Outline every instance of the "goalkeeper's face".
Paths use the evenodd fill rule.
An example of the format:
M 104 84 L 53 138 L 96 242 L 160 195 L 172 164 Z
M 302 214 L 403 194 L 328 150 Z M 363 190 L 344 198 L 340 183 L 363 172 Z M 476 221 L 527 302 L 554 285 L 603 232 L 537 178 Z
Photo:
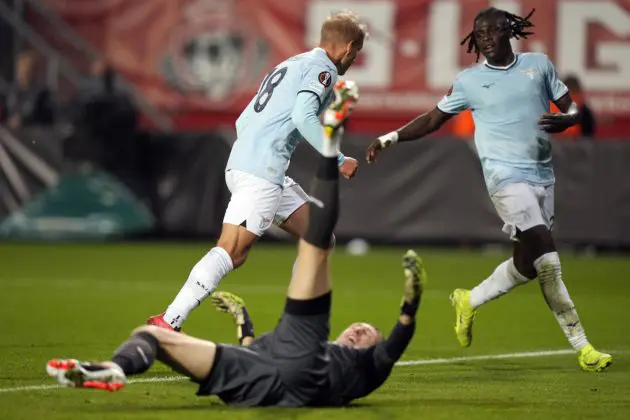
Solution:
M 350 67 L 354 62 L 358 54 L 361 50 L 363 46 L 363 42 L 359 42 L 351 41 L 346 46 L 345 52 L 339 63 L 338 70 L 338 75 L 344 75 Z
M 335 341 L 337 343 L 353 348 L 366 348 L 375 345 L 384 339 L 380 331 L 373 326 L 367 323 L 352 323 L 347 329 L 343 331 Z

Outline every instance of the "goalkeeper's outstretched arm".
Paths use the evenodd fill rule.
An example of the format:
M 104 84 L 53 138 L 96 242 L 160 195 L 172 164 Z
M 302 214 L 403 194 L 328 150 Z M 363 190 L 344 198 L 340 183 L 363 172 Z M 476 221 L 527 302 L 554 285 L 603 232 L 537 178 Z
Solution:
M 414 251 L 410 250 L 404 255 L 403 262 L 405 280 L 404 293 L 400 309 L 398 321 L 392 329 L 387 339 L 375 345 L 372 351 L 365 354 L 371 359 L 367 361 L 371 366 L 372 375 L 369 379 L 371 386 L 375 389 L 388 377 L 394 365 L 400 358 L 405 351 L 415 332 L 415 317 L 420 305 L 423 290 L 427 276 L 422 261 Z

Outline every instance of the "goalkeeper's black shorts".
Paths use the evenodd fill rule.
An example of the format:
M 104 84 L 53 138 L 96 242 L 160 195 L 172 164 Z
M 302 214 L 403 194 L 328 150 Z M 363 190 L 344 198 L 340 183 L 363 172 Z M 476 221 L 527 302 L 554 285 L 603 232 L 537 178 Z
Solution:
M 197 395 L 216 395 L 227 404 L 241 406 L 284 406 L 291 407 L 317 405 L 318 396 L 329 389 L 328 362 L 326 355 L 326 345 L 329 333 L 329 313 L 318 315 L 295 315 L 285 313 L 274 331 L 258 338 L 248 347 L 218 344 L 214 365 L 208 378 L 201 383 Z

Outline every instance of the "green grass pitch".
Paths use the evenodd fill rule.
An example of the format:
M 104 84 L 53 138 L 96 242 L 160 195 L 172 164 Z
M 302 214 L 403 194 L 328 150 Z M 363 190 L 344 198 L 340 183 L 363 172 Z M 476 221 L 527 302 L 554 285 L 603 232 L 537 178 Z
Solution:
M 56 384 L 45 373 L 45 361 L 55 357 L 75 357 L 86 360 L 108 358 L 134 327 L 143 323 L 148 316 L 162 311 L 179 289 L 191 267 L 210 245 L 204 244 L 167 244 L 60 245 L 0 244 L 0 419 L 235 419 L 452 419 L 630 419 L 630 335 L 628 331 L 630 300 L 630 256 L 588 258 L 561 253 L 564 277 L 592 344 L 613 353 L 615 360 L 607 372 L 596 374 L 581 372 L 573 354 L 481 360 L 444 360 L 440 363 L 396 367 L 389 381 L 373 395 L 344 409 L 231 409 L 215 398 L 196 398 L 194 384 L 184 380 L 134 383 L 117 393 L 55 388 L 31 389 Z M 569 349 L 567 343 L 534 282 L 482 307 L 476 320 L 474 342 L 470 349 L 459 348 L 453 332 L 454 315 L 447 296 L 454 287 L 471 287 L 488 275 L 506 254 L 420 249 L 430 278 L 419 314 L 416 335 L 403 359 L 409 361 Z M 374 249 L 365 257 L 351 257 L 340 247 L 333 256 L 334 301 L 331 326 L 333 337 L 352 321 L 365 320 L 387 331 L 397 318 L 403 282 L 399 263 L 404 248 Z M 225 279 L 220 288 L 240 294 L 247 303 L 259 334 L 273 327 L 279 316 L 295 253 L 295 247 L 261 244 L 252 251 L 248 264 Z M 190 334 L 221 342 L 235 342 L 235 330 L 229 318 L 206 303 L 195 311 L 184 328 Z M 172 371 L 158 363 L 144 378 L 172 376 Z

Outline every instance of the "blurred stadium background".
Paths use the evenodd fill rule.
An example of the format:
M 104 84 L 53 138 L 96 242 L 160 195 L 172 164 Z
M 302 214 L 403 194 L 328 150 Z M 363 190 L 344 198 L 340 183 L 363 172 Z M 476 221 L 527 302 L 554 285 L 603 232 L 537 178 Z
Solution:
M 491 362 L 470 367 L 443 365 L 393 375 L 393 383 L 371 401 L 384 407 L 356 411 L 367 418 L 396 417 L 420 406 L 430 418 L 504 418 L 536 415 L 542 418 L 627 418 L 630 409 L 629 364 L 621 357 L 630 347 L 623 325 L 627 319 L 630 225 L 630 0 L 500 0 L 493 2 L 469 0 L 0 0 L 0 316 L 7 326 L 0 348 L 0 388 L 40 387 L 45 359 L 79 351 L 87 357 L 106 357 L 127 331 L 164 307 L 176 293 L 191 267 L 216 238 L 229 196 L 222 173 L 235 135 L 233 123 L 264 75 L 276 62 L 314 46 L 321 21 L 331 11 L 348 8 L 366 18 L 372 36 L 347 78 L 355 80 L 361 88 L 360 102 L 347 128 L 343 153 L 362 159 L 369 141 L 432 107 L 447 90 L 456 74 L 475 60 L 458 43 L 468 34 L 476 11 L 491 4 L 525 16 L 534 7 L 535 36 L 515 43 L 516 50 L 546 52 L 588 116 L 582 125 L 552 139 L 557 175 L 555 237 L 565 253 L 565 277 L 592 339 L 604 349 L 620 352 L 609 376 L 595 380 L 578 372 L 574 358 Z M 358 237 L 373 246 L 365 258 L 354 258 L 342 250 L 335 253 L 335 269 L 341 289 L 336 301 L 334 331 L 350 320 L 371 316 L 386 330 L 400 297 L 395 272 L 402 246 L 420 246 L 426 259 L 434 288 L 427 300 L 425 333 L 414 341 L 409 353 L 412 358 L 463 356 L 451 334 L 452 315 L 446 297 L 454 286 L 470 287 L 488 275 L 510 248 L 484 189 L 481 172 L 471 140 L 472 122 L 464 113 L 429 139 L 388 151 L 375 166 L 362 165 L 355 180 L 342 182 L 341 218 L 336 232 L 342 246 Z M 483 341 L 468 354 L 482 355 L 568 347 L 536 288 L 532 285 L 485 309 L 479 329 Z M 252 261 L 225 280 L 225 287 L 243 295 L 258 315 L 261 332 L 274 325 L 294 255 L 290 241 L 274 229 L 252 253 Z M 160 418 L 195 402 L 189 384 L 148 384 L 119 401 L 117 410 L 102 396 L 91 398 L 90 414 Z M 60 409 L 52 393 L 32 405 L 30 393 L 0 391 L 3 418 L 67 417 L 85 409 L 82 401 L 66 400 Z M 187 325 L 189 332 L 223 341 L 233 340 L 232 327 L 203 306 Z M 289 175 L 308 186 L 316 153 L 303 144 L 293 158 Z M 161 411 L 150 411 L 151 403 L 135 405 L 145 390 L 163 398 Z M 521 304 L 517 326 L 512 329 L 515 306 Z M 91 331 L 94 317 L 108 321 Z M 203 412 L 181 411 L 180 415 L 201 416 Z M 64 297 L 73 301 L 69 308 L 60 303 Z M 324 416 L 350 417 L 349 412 Z
M 267 71 L 278 61 L 315 45 L 321 20 L 332 10 L 353 9 L 368 21 L 372 37 L 347 77 L 356 80 L 361 89 L 361 101 L 349 125 L 344 153 L 361 158 L 369 141 L 435 105 L 459 71 L 474 61 L 458 44 L 470 29 L 471 18 L 487 1 L 417 1 L 395 0 L 355 1 L 301 0 L 288 3 L 278 0 L 89 0 L 0 0 L 2 126 L 0 133 L 0 237 L 62 239 L 142 236 L 213 238 L 217 233 L 228 197 L 222 172 L 234 135 L 233 123 Z M 553 139 L 558 176 L 556 237 L 563 245 L 620 248 L 630 246 L 630 56 L 630 1 L 530 1 L 503 0 L 492 4 L 524 15 L 534 7 L 535 37 L 515 43 L 519 50 L 543 51 L 550 55 L 578 101 L 591 111 L 587 123 Z M 375 166 L 363 165 L 356 179 L 343 185 L 342 215 L 337 234 L 342 240 L 365 238 L 375 242 L 402 242 L 454 244 L 505 242 L 485 191 L 471 141 L 472 123 L 464 113 L 429 140 L 392 151 Z M 309 181 L 313 152 L 303 145 L 293 160 L 291 174 L 301 182 Z

